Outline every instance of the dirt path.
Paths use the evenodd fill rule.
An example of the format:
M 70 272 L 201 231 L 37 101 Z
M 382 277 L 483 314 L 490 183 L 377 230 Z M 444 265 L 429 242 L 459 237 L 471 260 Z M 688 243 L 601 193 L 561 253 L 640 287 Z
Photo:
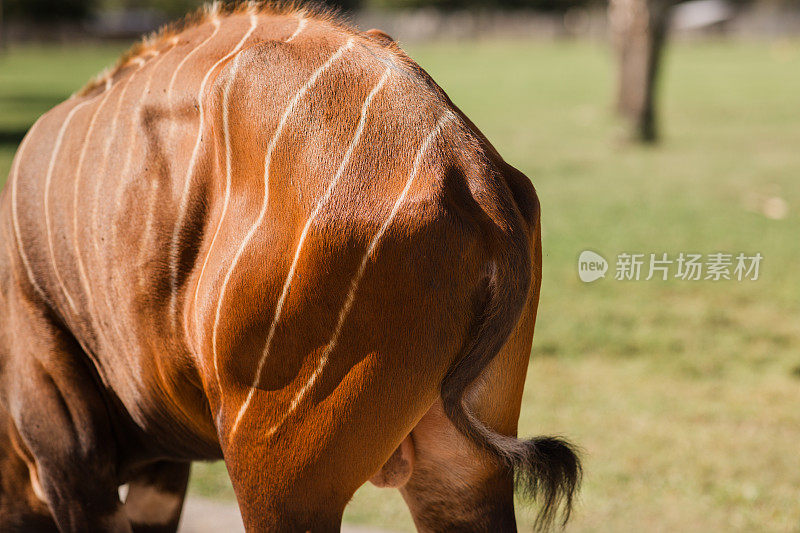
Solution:
M 197 497 L 191 497 L 186 501 L 178 533 L 244 533 L 244 530 L 238 508 L 235 503 L 224 503 Z M 386 531 L 366 527 L 345 525 L 341 528 L 343 533 L 391 533 Z

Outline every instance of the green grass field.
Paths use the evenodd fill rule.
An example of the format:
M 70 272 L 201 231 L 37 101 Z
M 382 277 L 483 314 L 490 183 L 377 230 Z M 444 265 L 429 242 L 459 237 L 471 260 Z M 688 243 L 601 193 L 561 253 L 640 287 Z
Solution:
M 408 51 L 430 72 L 512 163 L 528 174 L 538 189 L 543 207 L 544 277 L 538 324 L 520 426 L 521 435 L 565 434 L 585 449 L 586 481 L 570 531 L 800 531 L 800 174 L 800 41 L 769 43 L 711 42 L 673 45 L 667 53 L 662 90 L 663 143 L 655 148 L 628 145 L 612 114 L 613 62 L 603 46 L 581 42 L 446 44 L 411 46 Z M 81 85 L 92 74 L 114 58 L 118 48 L 16 48 L 0 58 L 0 175 L 6 176 L 19 136 L 37 115 Z M 759 281 L 614 281 L 613 262 L 619 252 L 669 253 L 760 252 L 764 257 Z M 399 494 L 366 486 L 356 494 L 345 520 L 403 530 L 413 529 Z M 232 499 L 222 464 L 195 467 L 193 492 Z M 577 256 L 584 248 L 600 252 L 612 263 L 607 278 L 588 285 L 577 279 Z M 775 201 L 789 207 L 783 218 L 769 218 Z M 519 510 L 520 522 L 530 524 L 532 512 Z

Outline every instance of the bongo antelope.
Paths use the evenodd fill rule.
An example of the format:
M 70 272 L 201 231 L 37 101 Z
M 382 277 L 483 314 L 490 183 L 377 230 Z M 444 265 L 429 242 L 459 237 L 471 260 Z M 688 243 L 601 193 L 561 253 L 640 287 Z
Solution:
M 18 148 L 0 204 L 0 440 L 0 528 L 4 531 L 175 531 L 192 461 L 225 459 L 245 524 L 249 531 L 325 531 L 338 529 L 347 500 L 365 481 L 400 489 L 420 531 L 495 531 L 515 529 L 513 494 L 515 479 L 539 501 L 541 527 L 548 528 L 561 509 L 567 517 L 581 472 L 573 447 L 556 437 L 515 438 L 542 277 L 539 202 L 529 179 L 506 162 L 430 77 L 381 31 L 357 32 L 320 10 L 247 3 L 231 9 L 214 5 L 144 41 L 78 94 L 40 117 Z M 117 488 L 129 485 L 123 503 Z

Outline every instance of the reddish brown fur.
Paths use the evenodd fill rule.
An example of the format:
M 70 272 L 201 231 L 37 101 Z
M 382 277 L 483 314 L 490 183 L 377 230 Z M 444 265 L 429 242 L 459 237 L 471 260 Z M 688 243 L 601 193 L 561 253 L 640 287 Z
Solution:
M 541 273 L 539 205 L 529 180 L 507 164 L 426 74 L 383 33 L 360 34 L 318 11 L 248 4 L 229 10 L 213 8 L 136 46 L 115 68 L 38 120 L 19 149 L 1 202 L 4 247 L 0 250 L 0 393 L 9 435 L 19 452 L 6 447 L 0 487 L 0 526 L 45 524 L 65 530 L 174 530 L 177 520 L 190 461 L 224 458 L 249 530 L 336 530 L 349 497 L 368 479 L 401 489 L 420 530 L 513 530 L 513 480 L 515 470 L 543 495 L 545 527 L 563 496 L 568 504 L 580 470 L 569 446 L 551 438 L 522 442 L 514 438 L 534 326 Z M 47 508 L 37 499 L 14 500 L 11 484 L 30 495 L 38 478 Z M 123 482 L 131 486 L 126 506 L 115 495 Z M 147 509 L 155 494 L 163 494 L 162 508 Z

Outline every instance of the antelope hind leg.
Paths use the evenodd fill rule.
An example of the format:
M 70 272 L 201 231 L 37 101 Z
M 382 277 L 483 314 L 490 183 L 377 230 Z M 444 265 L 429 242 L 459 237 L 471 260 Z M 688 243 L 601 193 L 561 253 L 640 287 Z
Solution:
M 125 513 L 131 523 L 134 533 L 172 533 L 177 530 L 181 515 L 190 472 L 190 462 L 159 461 L 143 468 L 128 482 L 129 486 L 124 505 Z

